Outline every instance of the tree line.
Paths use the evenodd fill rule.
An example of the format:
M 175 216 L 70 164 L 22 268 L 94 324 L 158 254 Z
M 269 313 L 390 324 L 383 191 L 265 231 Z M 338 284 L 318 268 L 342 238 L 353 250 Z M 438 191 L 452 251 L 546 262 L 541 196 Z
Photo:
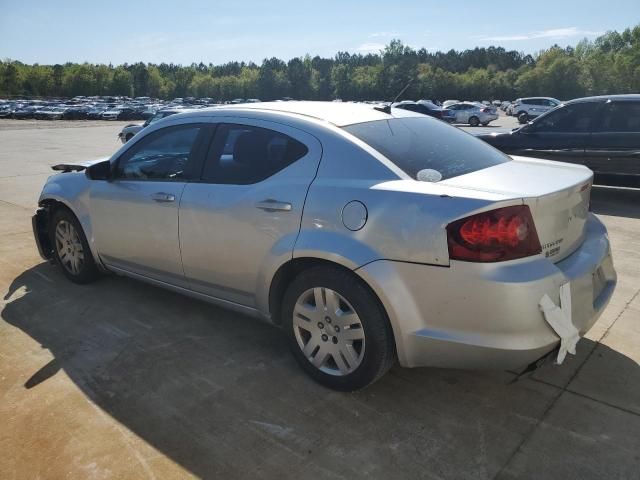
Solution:
M 230 100 L 236 98 L 257 98 L 269 100 L 285 97 L 314 100 L 390 100 L 410 83 L 402 98 L 455 99 L 513 99 L 517 97 L 541 95 L 567 99 L 589 95 L 640 92 L 640 24 L 623 32 L 611 31 L 593 40 L 584 39 L 574 47 L 562 48 L 556 45 L 533 56 L 499 47 L 477 48 L 463 51 L 433 52 L 422 49 L 416 50 L 394 39 L 377 54 L 352 54 L 341 51 L 332 58 L 304 56 L 294 58 L 286 62 L 275 57 L 263 60 L 262 64 L 235 62 L 218 65 L 200 63 L 189 65 L 135 63 L 117 66 L 100 64 L 72 63 L 49 65 L 29 65 L 13 60 L 0 61 L 0 97 L 34 96 L 45 97 L 108 95 L 141 96 L 168 99 L 178 97 L 209 97 L 216 100 Z

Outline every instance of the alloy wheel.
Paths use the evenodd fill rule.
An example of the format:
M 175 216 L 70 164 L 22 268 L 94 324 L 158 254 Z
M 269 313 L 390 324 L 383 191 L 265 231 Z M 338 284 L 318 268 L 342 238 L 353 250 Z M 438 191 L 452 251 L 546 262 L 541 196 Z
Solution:
M 67 271 L 73 275 L 79 275 L 84 265 L 84 250 L 78 233 L 74 226 L 69 222 L 65 220 L 60 220 L 56 226 L 55 235 L 56 250 L 61 264 Z
M 322 287 L 316 287 L 303 292 L 296 301 L 293 313 L 293 325 L 295 337 L 301 351 L 311 364 L 324 373 L 337 376 L 345 376 L 356 370 L 362 362 L 365 350 L 365 333 L 360 319 L 355 310 L 343 296 L 331 289 Z

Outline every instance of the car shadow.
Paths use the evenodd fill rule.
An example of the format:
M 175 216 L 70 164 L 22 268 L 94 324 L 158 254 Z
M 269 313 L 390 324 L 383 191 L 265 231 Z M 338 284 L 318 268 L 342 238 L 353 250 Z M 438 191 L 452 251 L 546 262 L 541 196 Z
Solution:
M 640 218 L 640 189 L 628 188 L 621 188 L 593 185 L 591 195 L 591 209 L 594 213 L 603 215 L 627 217 L 636 219 Z
M 94 404 L 142 439 L 192 473 L 203 478 L 237 478 L 253 471 L 260 478 L 347 477 L 407 478 L 433 471 L 436 477 L 463 478 L 491 478 L 501 468 L 557 395 L 557 388 L 547 383 L 528 379 L 511 384 L 514 376 L 506 372 L 477 372 L 437 369 L 404 369 L 397 367 L 371 387 L 349 395 L 326 390 L 308 379 L 295 364 L 281 331 L 269 325 L 222 309 L 128 279 L 109 276 L 90 286 L 69 284 L 57 269 L 44 263 L 23 272 L 10 284 L 1 318 L 26 334 L 52 353 L 54 359 L 30 374 L 23 387 L 33 393 L 62 370 Z M 629 384 L 640 383 L 640 371 L 631 360 L 611 349 L 603 374 L 626 370 Z M 579 348 L 592 350 L 595 344 L 584 339 Z

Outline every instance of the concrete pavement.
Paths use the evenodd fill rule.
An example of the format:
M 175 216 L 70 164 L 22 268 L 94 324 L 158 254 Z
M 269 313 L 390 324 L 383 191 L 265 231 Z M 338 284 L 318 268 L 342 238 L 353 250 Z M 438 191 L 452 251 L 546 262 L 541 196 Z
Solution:
M 377 384 L 353 395 L 328 391 L 309 380 L 295 364 L 279 331 L 255 320 L 127 279 L 109 276 L 90 286 L 75 286 L 37 256 L 29 222 L 39 192 L 54 163 L 106 156 L 120 146 L 115 137 L 122 124 L 87 125 L 58 122 L 50 128 L 0 121 L 0 428 L 0 479 L 47 478 L 292 478 L 563 479 L 640 478 L 640 191 L 595 187 L 591 205 L 609 227 L 620 284 L 601 319 L 562 367 L 549 367 L 511 385 L 512 374 L 505 372 L 476 372 L 436 369 L 394 369 Z

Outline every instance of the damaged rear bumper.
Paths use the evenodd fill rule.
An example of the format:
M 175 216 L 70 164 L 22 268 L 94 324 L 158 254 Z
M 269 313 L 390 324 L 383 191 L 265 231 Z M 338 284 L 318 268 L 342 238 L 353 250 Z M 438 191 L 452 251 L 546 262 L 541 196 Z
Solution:
M 589 215 L 583 244 L 567 258 L 555 264 L 541 255 L 511 262 L 486 264 L 452 261 L 449 268 L 389 261 L 372 262 L 356 271 L 373 287 L 386 309 L 394 332 L 400 364 L 407 367 L 428 366 L 463 368 L 492 368 L 517 370 L 534 362 L 560 346 L 560 337 L 546 319 L 540 305 L 541 299 L 546 296 L 556 305 L 560 306 L 560 292 L 563 285 L 570 285 L 571 307 L 571 321 L 581 337 L 592 327 L 608 303 L 615 288 L 616 280 L 606 228 L 595 216 Z

